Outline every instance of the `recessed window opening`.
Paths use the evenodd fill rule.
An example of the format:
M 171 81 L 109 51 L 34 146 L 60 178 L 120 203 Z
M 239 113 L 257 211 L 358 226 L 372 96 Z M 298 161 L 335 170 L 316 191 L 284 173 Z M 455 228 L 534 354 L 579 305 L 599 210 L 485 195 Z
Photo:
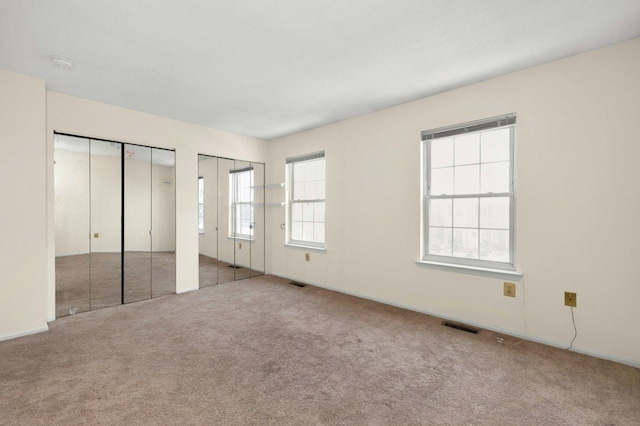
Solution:
M 296 245 L 325 248 L 325 162 L 324 151 L 286 159 L 288 171 L 288 243 Z
M 508 270 L 514 270 L 515 237 L 514 232 L 514 211 L 515 205 L 513 160 L 514 156 L 514 138 L 516 114 L 503 116 L 422 132 L 423 150 L 423 218 L 424 224 L 423 247 L 423 260 L 429 261 Z

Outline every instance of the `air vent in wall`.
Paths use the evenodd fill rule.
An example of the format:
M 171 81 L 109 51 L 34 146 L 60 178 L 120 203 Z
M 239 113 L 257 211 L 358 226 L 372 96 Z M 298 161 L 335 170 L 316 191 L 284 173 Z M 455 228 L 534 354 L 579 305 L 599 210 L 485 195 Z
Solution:
M 480 330 L 472 328 L 472 327 L 447 321 L 442 321 L 442 325 L 463 331 L 474 334 L 478 334 Z
M 242 267 L 235 265 L 228 265 L 228 267 L 236 269 L 240 269 Z
M 288 283 L 291 285 L 292 285 L 303 288 L 304 287 L 307 285 L 297 282 L 292 281 Z

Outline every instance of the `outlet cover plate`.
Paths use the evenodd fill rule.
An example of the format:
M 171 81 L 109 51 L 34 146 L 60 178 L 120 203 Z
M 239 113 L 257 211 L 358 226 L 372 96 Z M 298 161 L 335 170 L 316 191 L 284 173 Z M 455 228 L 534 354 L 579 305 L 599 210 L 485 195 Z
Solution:
M 577 297 L 576 293 L 570 292 L 565 292 L 565 305 L 567 306 L 576 307 L 577 305 Z
M 504 283 L 504 296 L 513 297 L 517 296 L 516 295 L 516 288 L 515 283 L 505 282 Z

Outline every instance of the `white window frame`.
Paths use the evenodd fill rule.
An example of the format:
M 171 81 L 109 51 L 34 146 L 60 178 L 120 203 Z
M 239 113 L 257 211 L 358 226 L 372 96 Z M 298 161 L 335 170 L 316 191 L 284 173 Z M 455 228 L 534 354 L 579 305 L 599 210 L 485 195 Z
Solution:
M 422 132 L 422 160 L 423 164 L 422 183 L 422 218 L 423 222 L 422 243 L 422 261 L 439 265 L 446 265 L 489 270 L 516 271 L 515 261 L 516 257 L 515 230 L 515 184 L 514 180 L 515 138 L 516 113 L 506 115 L 450 126 L 435 129 Z M 429 219 L 430 203 L 431 199 L 485 198 L 489 197 L 509 197 L 509 262 L 504 262 L 429 254 Z M 510 128 L 509 155 L 509 191 L 505 193 L 479 193 L 460 195 L 449 194 L 443 195 L 431 195 L 431 141 L 441 138 L 496 129 L 499 128 Z M 481 229 L 480 222 L 477 229 Z
M 199 197 L 198 210 L 198 229 L 199 233 L 204 233 L 204 177 L 199 175 L 198 180 Z M 202 223 L 202 226 L 199 225 Z
M 322 250 L 326 249 L 326 182 L 325 185 L 325 197 L 314 199 L 294 199 L 294 164 L 302 162 L 308 162 L 320 160 L 324 160 L 325 170 L 325 183 L 326 181 L 326 167 L 325 152 L 321 151 L 294 157 L 286 158 L 287 172 L 287 220 L 286 245 L 305 247 Z M 293 205 L 307 203 L 321 203 L 325 204 L 325 234 L 323 242 L 293 239 L 292 237 L 293 223 Z
M 254 195 L 253 191 L 254 173 L 253 166 L 243 167 L 244 168 L 230 170 L 229 175 L 229 203 L 230 207 L 229 222 L 230 220 L 229 226 L 230 238 L 249 240 L 253 240 L 253 222 L 254 212 L 253 199 Z M 250 217 L 249 233 L 237 232 L 236 228 L 237 218 L 237 214 L 242 211 L 241 206 L 249 205 Z M 250 175 L 248 188 L 250 196 L 248 200 L 239 201 L 238 196 L 242 188 L 238 188 L 237 182 L 242 175 L 247 173 Z

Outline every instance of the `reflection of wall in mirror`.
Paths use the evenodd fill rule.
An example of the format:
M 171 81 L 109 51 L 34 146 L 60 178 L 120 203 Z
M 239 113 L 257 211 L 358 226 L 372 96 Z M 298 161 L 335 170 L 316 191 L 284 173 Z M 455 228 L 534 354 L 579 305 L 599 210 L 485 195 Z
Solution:
M 93 156 L 91 160 L 91 198 L 89 192 L 89 154 L 60 150 L 54 152 L 56 163 L 54 173 L 56 256 L 83 254 L 90 252 L 120 252 L 120 192 L 121 188 L 120 173 L 120 158 L 109 156 Z M 153 199 L 153 251 L 175 251 L 175 181 L 174 168 L 154 164 L 152 169 L 153 183 L 153 197 L 151 197 L 148 182 L 138 185 L 129 180 L 128 176 L 148 175 L 149 163 L 140 161 L 127 159 L 127 176 L 125 188 L 125 196 L 129 203 L 145 205 L 147 210 L 151 207 L 149 199 Z M 126 249 L 135 251 L 149 250 L 148 238 L 150 215 L 129 215 L 126 224 L 127 236 Z M 99 238 L 94 238 L 92 233 L 99 233 Z M 89 217 L 91 213 L 91 229 L 89 229 Z M 89 237 L 91 233 L 91 249 L 89 245 Z M 89 213 L 89 202 L 93 208 Z

